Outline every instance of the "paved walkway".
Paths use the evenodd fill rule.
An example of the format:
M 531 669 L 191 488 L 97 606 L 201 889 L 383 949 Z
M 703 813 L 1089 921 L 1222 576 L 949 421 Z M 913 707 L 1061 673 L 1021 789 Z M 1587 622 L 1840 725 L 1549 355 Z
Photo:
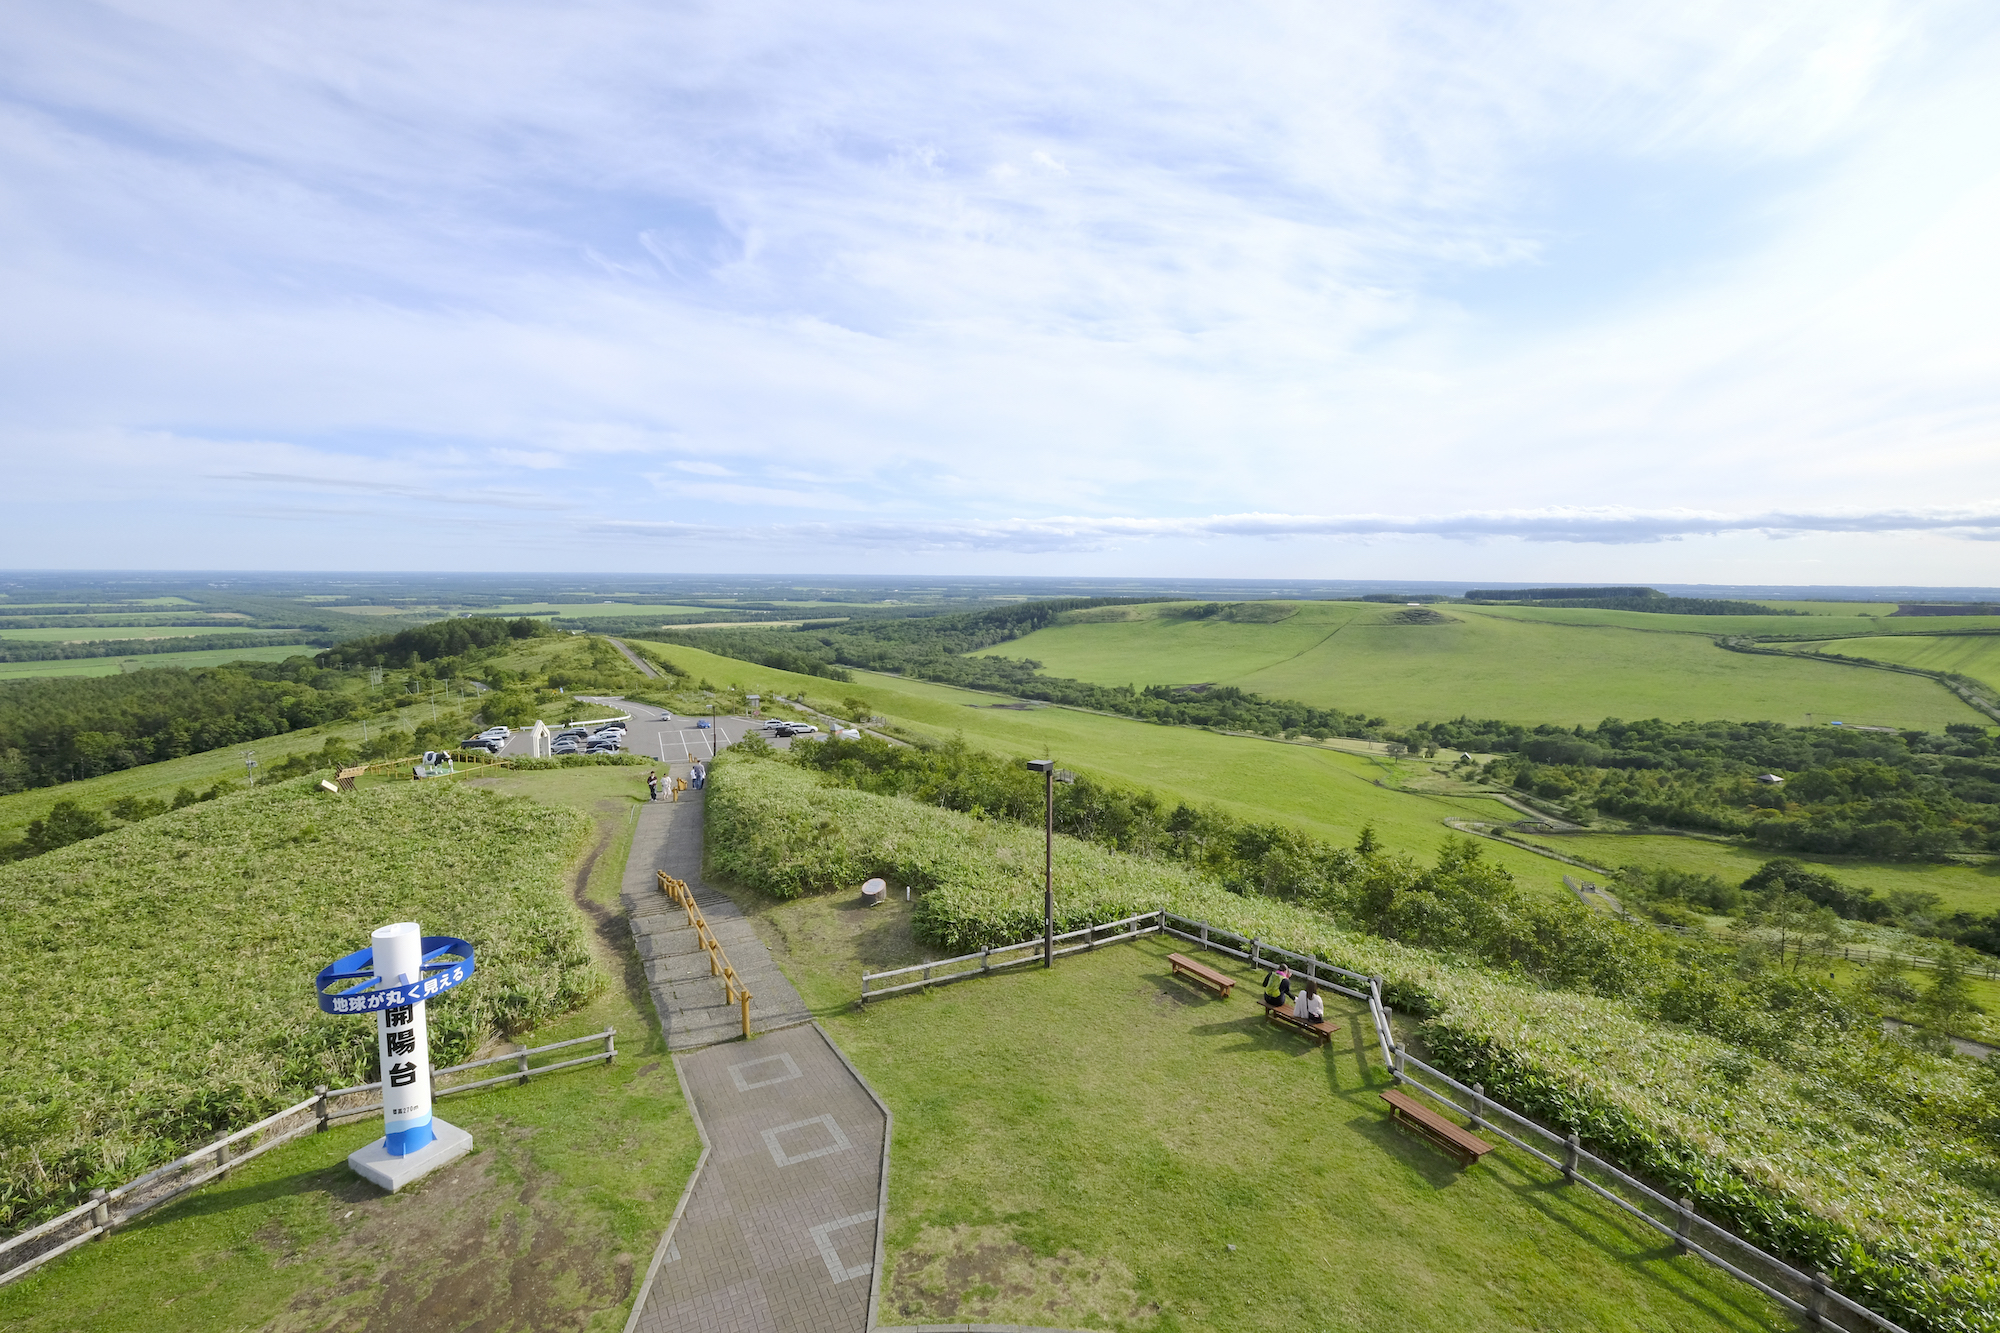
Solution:
M 664 1237 L 626 1333 L 865 1333 L 880 1264 L 889 1115 L 816 1024 L 810 1024 L 677 1057 L 676 1062 L 703 1135 L 705 1155 L 680 1215 Z
M 867 1333 L 880 1267 L 890 1116 L 817 1024 L 736 905 L 702 881 L 703 794 L 690 792 L 641 807 L 620 892 L 659 1017 L 704 1145 L 702 1160 L 661 1242 L 633 1306 L 626 1333 Z M 740 1008 L 727 1004 L 683 911 L 657 888 L 657 869 L 688 883 L 706 920 L 752 996 L 753 1042 L 741 1040 Z
M 710 928 L 751 996 L 752 1031 L 762 1032 L 807 1021 L 811 1017 L 799 994 L 776 966 L 751 925 L 731 900 L 707 887 L 701 877 L 703 793 L 689 789 L 676 802 L 664 799 L 641 806 L 620 894 L 670 1051 L 690 1050 L 741 1037 L 741 1009 L 726 1002 L 722 979 L 712 976 L 707 954 L 700 948 L 685 913 L 661 892 L 654 872 L 661 870 L 688 883 Z

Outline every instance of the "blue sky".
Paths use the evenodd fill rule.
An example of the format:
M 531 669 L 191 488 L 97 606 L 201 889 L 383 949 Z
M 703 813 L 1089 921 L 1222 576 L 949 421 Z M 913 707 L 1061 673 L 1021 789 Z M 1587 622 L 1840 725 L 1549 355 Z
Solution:
M 2000 11 L 1985 3 L 1613 3 L 918 4 L 128 4 L 19 0 L 0 57 L 0 440 L 11 497 L 0 566 L 918 572 L 2000 585 Z

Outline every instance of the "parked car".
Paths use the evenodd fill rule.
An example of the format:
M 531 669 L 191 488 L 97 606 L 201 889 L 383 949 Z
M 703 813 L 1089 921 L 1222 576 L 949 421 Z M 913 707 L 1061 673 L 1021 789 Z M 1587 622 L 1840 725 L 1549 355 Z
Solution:
M 710 729 L 711 724 L 707 719 L 696 721 L 695 725 L 696 729 Z
M 817 734 L 820 730 L 815 724 L 800 722 L 791 724 L 790 734 L 794 736 Z
M 564 755 L 577 753 L 582 747 L 574 741 L 561 741 L 551 746 L 551 755 Z

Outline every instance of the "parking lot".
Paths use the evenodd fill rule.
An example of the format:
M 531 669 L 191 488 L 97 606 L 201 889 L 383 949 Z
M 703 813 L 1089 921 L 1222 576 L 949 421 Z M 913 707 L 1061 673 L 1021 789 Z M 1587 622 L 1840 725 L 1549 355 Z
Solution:
M 780 747 L 790 744 L 786 738 L 772 736 L 768 729 L 769 719 L 734 715 L 698 716 L 674 715 L 651 705 L 612 698 L 579 698 L 577 711 L 582 729 L 593 735 L 621 713 L 629 714 L 617 751 L 655 760 L 681 776 L 693 762 L 710 760 L 718 751 L 749 734 L 761 735 Z M 533 729 L 516 729 L 497 753 L 506 757 L 527 757 L 533 754 Z M 552 738 L 574 728 L 564 728 L 551 723 Z

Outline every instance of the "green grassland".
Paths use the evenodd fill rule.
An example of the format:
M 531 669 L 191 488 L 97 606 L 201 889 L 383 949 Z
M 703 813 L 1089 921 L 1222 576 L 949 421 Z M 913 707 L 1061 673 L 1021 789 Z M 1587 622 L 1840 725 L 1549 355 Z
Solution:
M 141 639 L 152 640 L 232 633 L 252 634 L 270 632 L 234 623 L 220 623 L 182 626 L 148 625 L 117 627 L 101 627 L 85 625 L 27 629 L 9 628 L 0 621 L 0 639 L 25 642 L 89 642 L 124 639 Z
M 1385 717 L 1394 725 L 1466 715 L 1530 723 L 1591 724 L 1608 717 L 1804 721 L 1806 713 L 1864 723 L 1937 729 L 1949 721 L 1980 721 L 1980 716 L 1938 685 L 1917 678 L 1720 649 L 1705 636 L 1715 632 L 1750 633 L 1760 617 L 1683 617 L 1607 611 L 1449 606 L 1447 624 L 1402 624 L 1401 610 L 1367 603 L 1294 603 L 1297 613 L 1274 623 L 1177 619 L 1164 607 L 1130 608 L 1130 618 L 1053 626 L 989 651 L 1041 661 L 1047 673 L 1113 685 L 1212 683 Z M 1772 617 L 1771 626 L 1796 630 L 1800 618 Z M 1855 627 L 1879 635 L 1878 622 L 1856 619 Z M 1828 617 L 1814 628 L 1846 624 Z
M 1964 675 L 2000 691 L 2000 634 L 1978 634 L 1956 635 L 1935 632 L 1926 635 L 1908 634 L 1874 637 L 1860 637 L 1797 645 L 1796 651 L 1877 660 L 1926 670 Z
M 462 934 L 481 951 L 479 980 L 438 1001 L 431 1016 L 434 1048 L 442 1063 L 464 1058 L 492 1031 L 517 1029 L 574 1008 L 603 985 L 561 881 L 590 832 L 579 814 L 440 782 L 397 784 L 335 797 L 306 778 L 187 807 L 0 869 L 0 906 L 11 926 L 0 940 L 0 971 L 11 983 L 0 1031 L 9 1058 L 0 1074 L 0 1123 L 36 1126 L 33 1135 L 0 1145 L 0 1186 L 11 1213 L 70 1203 L 83 1186 L 122 1179 L 298 1098 L 316 1082 L 339 1086 L 365 1081 L 375 1046 L 364 1025 L 318 1011 L 308 980 L 322 965 L 360 945 L 384 920 L 417 919 L 436 931 Z
M 9 680 L 61 676 L 99 676 L 120 674 L 123 670 L 173 667 L 187 669 L 225 664 L 238 661 L 280 661 L 295 655 L 312 653 L 315 648 L 292 644 L 223 649 L 139 654 L 127 657 L 98 657 L 22 662 L 0 662 L 0 684 Z
M 507 793 L 586 814 L 596 822 L 591 873 L 573 896 L 591 920 L 590 948 L 613 984 L 586 1005 L 517 1035 L 529 1047 L 616 1027 L 619 1061 L 557 1074 L 522 1087 L 501 1086 L 440 1102 L 439 1113 L 474 1135 L 475 1154 L 440 1176 L 390 1196 L 354 1178 L 344 1156 L 382 1133 L 376 1115 L 276 1150 L 197 1193 L 0 1291 L 0 1325 L 24 1333 L 206 1333 L 214 1329 L 320 1330 L 329 1327 L 475 1327 L 497 1333 L 533 1333 L 558 1328 L 614 1333 L 624 1326 L 635 1287 L 699 1154 L 699 1142 L 664 1051 L 644 976 L 614 911 L 639 784 L 615 770 L 587 769 L 506 775 Z
M 1884 617 L 1892 615 L 1898 610 L 1900 604 L 1893 602 L 1860 602 L 1836 601 L 1748 599 L 1758 604 L 1780 611 L 1794 611 L 1805 615 L 1848 618 L 1857 617 Z
M 1465 1172 L 1389 1125 L 1377 1092 L 1389 1082 L 1366 1051 L 1367 1010 L 1336 998 L 1328 1010 L 1343 1029 L 1329 1050 L 1317 1051 L 1260 1020 L 1243 987 L 1221 1002 L 1170 978 L 1163 946 L 1149 941 L 1066 958 L 1057 965 L 854 1008 L 858 972 L 921 960 L 904 903 L 872 909 L 824 896 L 782 902 L 732 887 L 786 973 L 897 1118 L 880 1323 L 996 1321 L 1189 1332 L 1226 1329 L 1637 1330 L 1786 1329 L 1786 1320 L 1748 1289 L 1663 1245 L 1608 1207 L 1551 1185 L 1551 1173 L 1505 1149 Z M 1245 971 L 1216 956 L 1210 963 L 1247 980 Z
M 1700 837 L 1591 833 L 1555 836 L 1518 833 L 1509 835 L 1612 870 L 1624 865 L 1661 866 L 1690 873 L 1713 874 L 1729 884 L 1740 883 L 1775 854 L 1765 849 Z M 1963 910 L 1982 916 L 2000 907 L 2000 861 L 1973 865 L 1874 861 L 1796 853 L 1785 854 L 1821 869 L 1847 885 L 1873 889 L 1883 897 L 1900 888 L 1939 894 L 1947 912 Z
M 997 696 L 873 673 L 857 672 L 851 685 L 783 672 L 674 645 L 648 645 L 689 672 L 774 695 L 779 691 L 827 706 L 857 696 L 894 721 L 904 734 L 940 741 L 959 734 L 978 748 L 1025 756 L 1053 755 L 1069 768 L 1194 804 L 1217 806 L 1246 820 L 1282 822 L 1329 841 L 1352 845 L 1366 824 L 1390 847 L 1428 860 L 1442 841 L 1456 835 L 1441 822 L 1448 817 L 1506 823 L 1521 815 L 1487 798 L 1428 795 L 1375 786 L 1398 776 L 1384 761 L 1334 748 L 1222 735 L 1194 728 L 1167 727 L 1060 707 L 996 708 Z M 1564 865 L 1502 844 L 1489 844 L 1488 855 L 1529 884 L 1559 894 Z
M 481 608 L 479 614 L 517 616 L 522 615 L 551 615 L 562 618 L 591 618 L 699 614 L 716 608 L 679 605 L 640 604 L 617 602 L 593 603 L 565 603 L 533 602 L 501 605 Z
M 1372 825 L 1388 847 L 1427 859 L 1453 831 L 1441 822 L 1450 817 L 1505 825 L 1521 818 L 1520 812 L 1479 796 L 1446 796 L 1408 788 L 1431 784 L 1428 765 L 1333 748 L 1220 735 L 1195 728 L 1164 727 L 1060 707 L 995 708 L 996 696 L 858 670 L 851 685 L 783 672 L 674 645 L 650 645 L 654 650 L 700 676 L 773 695 L 780 692 L 833 708 L 848 696 L 864 698 L 902 734 L 940 740 L 962 734 L 971 745 L 1001 753 L 1054 755 L 1070 768 L 1198 804 L 1213 804 L 1252 821 L 1274 820 L 1336 843 L 1352 844 L 1363 825 Z M 1699 870 L 1738 884 L 1773 855 L 1748 846 L 1692 838 L 1606 834 L 1554 836 L 1510 835 L 1566 856 L 1613 868 L 1629 863 Z M 1985 913 L 2000 908 L 2000 868 L 1806 856 L 1836 877 L 1885 892 L 1899 887 L 1939 893 L 1950 909 Z M 1489 840 L 1485 854 L 1529 888 L 1562 895 L 1561 876 L 1587 873 L 1534 853 Z

